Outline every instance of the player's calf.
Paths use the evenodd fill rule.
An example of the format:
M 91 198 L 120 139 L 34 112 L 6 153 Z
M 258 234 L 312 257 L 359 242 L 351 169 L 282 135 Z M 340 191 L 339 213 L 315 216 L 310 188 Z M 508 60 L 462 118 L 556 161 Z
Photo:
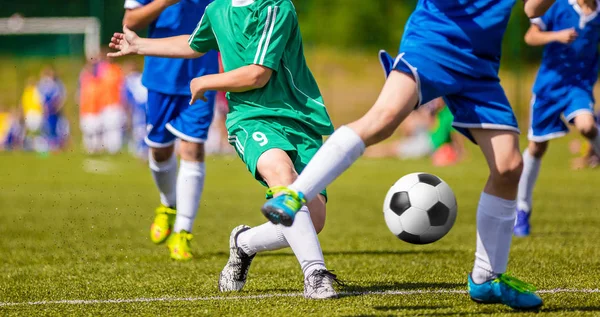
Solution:
M 541 159 L 547 151 L 549 143 L 548 141 L 538 142 L 530 141 L 528 145 L 528 150 L 530 155 L 537 159 Z

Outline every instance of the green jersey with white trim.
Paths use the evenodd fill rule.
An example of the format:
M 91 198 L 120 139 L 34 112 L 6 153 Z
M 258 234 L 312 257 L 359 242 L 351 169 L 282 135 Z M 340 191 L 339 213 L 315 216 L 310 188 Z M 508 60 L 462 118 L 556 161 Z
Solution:
M 190 48 L 198 52 L 206 52 L 218 49 L 221 53 L 224 70 L 229 71 L 252 64 L 265 66 L 273 70 L 273 74 L 269 81 L 263 88 L 242 92 L 229 92 L 227 96 L 230 108 L 227 120 L 228 130 L 241 120 L 256 118 L 285 117 L 300 121 L 314 131 L 322 135 L 330 135 L 333 131 L 333 126 L 326 110 L 320 90 L 305 60 L 302 41 L 295 8 L 290 0 L 216 0 L 209 5 L 196 29 L 189 39 Z

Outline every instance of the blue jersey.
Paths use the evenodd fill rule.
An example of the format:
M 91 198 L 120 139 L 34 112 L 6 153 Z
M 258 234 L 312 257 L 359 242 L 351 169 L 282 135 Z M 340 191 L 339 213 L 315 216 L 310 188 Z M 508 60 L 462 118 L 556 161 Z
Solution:
M 37 87 L 38 91 L 40 96 L 41 96 L 42 102 L 46 116 L 51 116 L 57 114 L 62 106 L 62 104 L 65 98 L 65 90 L 64 86 L 60 80 L 56 78 L 44 77 L 39 81 Z
M 451 69 L 475 78 L 497 78 L 500 60 L 502 40 L 507 27 L 511 12 L 516 0 L 419 0 L 416 8 L 406 25 L 400 52 L 421 52 L 426 55 L 432 60 L 438 61 Z
M 156 57 L 146 57 L 143 75 L 143 84 L 150 90 L 169 95 L 190 95 L 189 83 L 194 78 L 209 74 L 218 73 L 217 52 L 210 52 L 200 58 L 188 60 Z M 148 34 L 149 38 L 160 38 L 192 34 L 204 13 L 206 6 L 213 0 L 181 0 L 180 2 L 165 9 L 155 21 L 150 24 Z M 152 2 L 152 0 L 125 0 L 125 9 L 134 9 Z
M 576 0 L 558 0 L 542 17 L 534 19 L 531 22 L 539 27 L 543 31 L 557 31 L 572 28 L 578 33 L 577 39 L 570 44 L 564 44 L 557 42 L 550 43 L 545 46 L 542 62 L 533 90 L 537 96 L 547 98 L 559 98 L 568 93 L 573 86 L 586 91 L 592 94 L 593 87 L 598 77 L 599 58 L 598 47 L 600 39 L 600 5 L 592 15 L 584 15 Z

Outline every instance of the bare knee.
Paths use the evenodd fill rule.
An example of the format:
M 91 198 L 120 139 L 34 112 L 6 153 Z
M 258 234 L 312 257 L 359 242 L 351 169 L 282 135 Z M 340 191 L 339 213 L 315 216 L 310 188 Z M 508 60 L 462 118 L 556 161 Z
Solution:
M 546 142 L 530 142 L 528 148 L 529 154 L 534 157 L 539 159 L 543 157 L 546 152 L 548 148 L 548 141 L 544 141 Z
M 168 146 L 170 147 L 158 148 L 151 148 L 150 150 L 153 160 L 157 162 L 164 162 L 171 158 L 173 154 L 174 150 L 174 146 Z
M 195 162 L 204 162 L 204 143 L 197 143 L 181 140 L 180 153 L 182 159 L 186 161 Z
M 582 123 L 576 126 L 578 130 L 585 138 L 589 139 L 593 139 L 597 136 L 598 132 L 597 128 L 593 119 L 589 119 Z
M 516 188 L 519 182 L 523 167 L 523 162 L 522 157 L 518 151 L 514 151 L 516 152 L 508 155 L 504 158 L 497 160 L 495 165 L 495 169 L 492 169 L 490 179 L 494 185 L 509 188 Z
M 270 187 L 277 186 L 288 186 L 296 179 L 298 175 L 287 153 L 279 149 L 275 149 L 264 152 L 259 159 L 257 165 L 257 170 L 260 175 Z

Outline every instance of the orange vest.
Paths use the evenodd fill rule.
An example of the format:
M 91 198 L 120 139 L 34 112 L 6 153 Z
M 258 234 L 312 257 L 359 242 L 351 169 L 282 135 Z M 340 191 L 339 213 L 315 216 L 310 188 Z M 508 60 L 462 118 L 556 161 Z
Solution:
M 120 105 L 122 100 L 121 95 L 122 88 L 123 84 L 123 75 L 121 70 L 118 65 L 107 62 L 100 66 L 99 73 L 99 78 L 102 91 L 101 98 L 102 96 L 101 103 L 103 107 L 111 105 Z
M 80 115 L 93 114 L 91 115 L 100 113 L 101 109 L 100 99 L 101 97 L 101 92 L 100 81 L 88 70 L 83 70 L 80 76 L 79 107 L 80 105 Z

